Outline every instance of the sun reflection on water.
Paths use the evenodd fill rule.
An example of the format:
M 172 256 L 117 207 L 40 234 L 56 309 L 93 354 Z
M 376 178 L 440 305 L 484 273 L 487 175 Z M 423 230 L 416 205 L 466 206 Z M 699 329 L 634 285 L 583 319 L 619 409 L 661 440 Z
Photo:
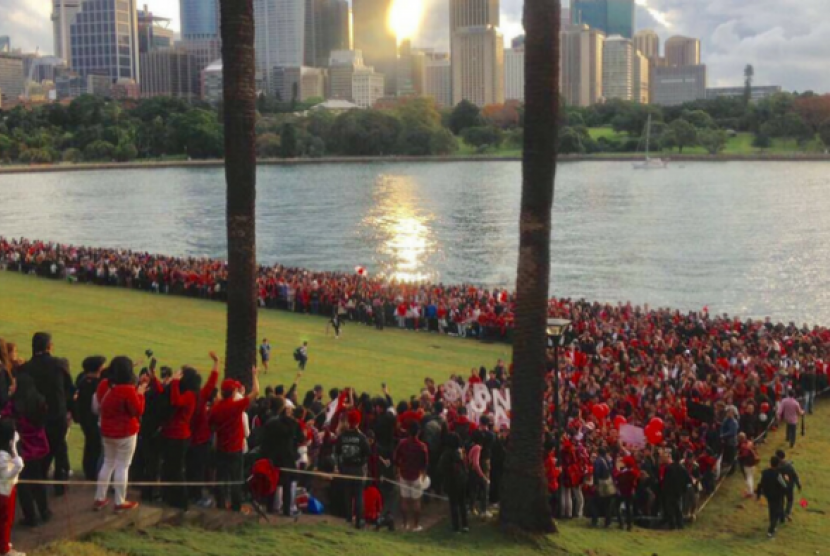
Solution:
M 379 247 L 379 253 L 374 262 L 379 266 L 379 273 L 389 279 L 408 282 L 417 282 L 433 279 L 437 273 L 427 265 L 427 258 L 436 251 L 436 243 L 431 225 L 434 219 L 433 215 L 423 208 L 422 200 L 416 199 L 414 182 L 410 177 L 385 175 L 378 178 L 378 185 L 373 195 L 375 201 L 372 209 L 361 223 L 362 233 L 374 238 Z

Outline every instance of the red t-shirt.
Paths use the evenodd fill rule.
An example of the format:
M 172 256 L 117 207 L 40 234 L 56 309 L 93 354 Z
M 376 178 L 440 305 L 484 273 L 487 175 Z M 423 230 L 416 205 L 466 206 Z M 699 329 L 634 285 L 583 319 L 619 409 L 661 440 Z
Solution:
M 377 521 L 380 517 L 383 507 L 383 503 L 381 494 L 378 488 L 374 486 L 369 486 L 364 491 L 364 517 L 365 521 L 372 523 Z
M 208 415 L 207 406 L 208 398 L 216 387 L 218 380 L 218 372 L 212 371 L 204 387 L 201 389 L 200 394 L 191 422 L 191 430 L 192 432 L 191 445 L 196 446 L 204 445 L 210 441 L 211 432 L 211 428 L 208 422 Z
M 193 392 L 180 392 L 180 380 L 173 380 L 170 384 L 170 403 L 174 410 L 173 416 L 166 422 L 162 428 L 162 434 L 164 438 L 176 440 L 185 440 L 191 438 L 191 429 L 190 425 L 196 404 L 196 397 Z
M 129 384 L 115 386 L 104 393 L 100 407 L 101 427 L 101 433 L 104 438 L 118 439 L 127 438 L 138 433 L 140 424 L 139 420 L 145 410 L 145 399 L 143 395 L 139 395 L 134 385 Z
M 419 479 L 422 473 L 426 471 L 429 463 L 428 449 L 426 444 L 415 438 L 410 437 L 400 442 L 394 454 L 394 459 L 400 471 L 401 477 L 407 481 L 414 481 Z
M 216 433 L 216 448 L 219 453 L 237 453 L 243 451 L 245 440 L 242 416 L 249 406 L 251 400 L 247 397 L 237 401 L 232 398 L 223 398 L 215 403 L 210 413 L 209 420 L 210 426 Z

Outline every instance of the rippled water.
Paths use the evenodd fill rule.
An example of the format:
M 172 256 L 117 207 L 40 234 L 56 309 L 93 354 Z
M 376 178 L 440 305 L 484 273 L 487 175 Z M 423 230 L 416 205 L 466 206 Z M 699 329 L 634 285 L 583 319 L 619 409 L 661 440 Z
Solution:
M 707 304 L 711 311 L 830 324 L 829 270 L 830 236 L 830 165 L 822 163 L 693 163 L 663 171 L 637 172 L 627 163 L 600 162 L 560 164 L 554 213 L 553 294 L 698 309 Z M 351 271 L 359 264 L 374 272 L 402 278 L 509 285 L 515 280 L 520 174 L 519 162 L 483 163 L 359 164 L 260 168 L 258 175 L 258 248 L 260 260 L 323 269 Z M 224 257 L 224 175 L 222 170 L 171 169 L 53 174 L 0 175 L 0 234 L 92 245 L 125 247 L 162 253 Z

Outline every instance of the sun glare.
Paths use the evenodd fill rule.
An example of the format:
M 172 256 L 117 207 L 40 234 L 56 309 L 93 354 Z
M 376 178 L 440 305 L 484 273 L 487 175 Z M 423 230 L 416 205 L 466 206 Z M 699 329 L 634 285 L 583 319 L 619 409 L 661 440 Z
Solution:
M 423 12 L 423 0 L 394 0 L 389 17 L 389 26 L 395 33 L 399 43 L 406 39 L 412 39 L 417 32 L 421 23 Z

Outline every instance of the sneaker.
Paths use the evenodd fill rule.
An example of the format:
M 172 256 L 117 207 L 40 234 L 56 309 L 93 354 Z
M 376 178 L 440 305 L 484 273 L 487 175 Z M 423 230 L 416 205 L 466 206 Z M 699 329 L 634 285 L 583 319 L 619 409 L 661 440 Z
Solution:
M 116 506 L 115 509 L 116 512 L 130 511 L 139 507 L 139 502 L 130 502 L 128 501 L 124 503 Z
M 8 552 L 3 555 L 4 556 L 26 556 L 26 553 L 18 551 L 13 548 L 10 548 Z
M 103 500 L 95 500 L 93 506 L 93 510 L 95 511 L 99 511 L 105 508 L 109 505 L 109 499 L 105 499 Z
M 415 533 L 419 533 L 423 531 L 424 530 L 422 526 L 418 526 L 412 529 L 412 532 Z

